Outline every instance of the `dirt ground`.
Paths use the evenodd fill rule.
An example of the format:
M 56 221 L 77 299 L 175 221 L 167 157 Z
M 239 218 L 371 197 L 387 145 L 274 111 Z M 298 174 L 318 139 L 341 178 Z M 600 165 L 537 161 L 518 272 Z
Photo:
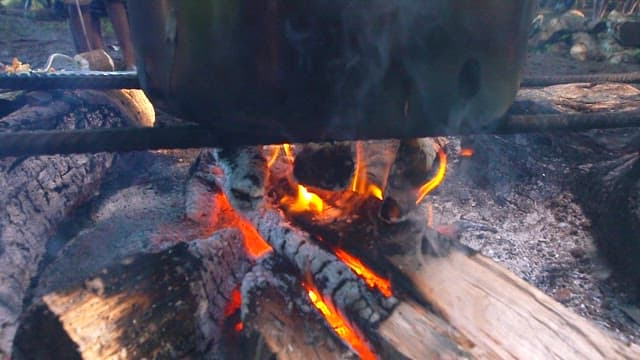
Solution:
M 498 261 L 529 282 L 564 304 L 625 340 L 640 343 L 640 324 L 628 316 L 638 309 L 638 301 L 631 286 L 615 276 L 597 254 L 590 228 L 590 221 L 576 197 L 576 190 L 584 179 L 579 167 L 596 160 L 580 155 L 580 143 L 586 139 L 626 139 L 637 130 L 617 130 L 579 135 L 540 135 L 488 136 L 451 140 L 452 153 L 463 143 L 472 144 L 478 155 L 471 158 L 453 157 L 446 182 L 430 198 L 435 210 L 435 221 L 442 224 L 466 220 L 491 226 L 495 231 L 467 231 L 462 239 L 465 243 Z M 73 269 L 92 269 L 101 265 L 86 262 L 96 253 L 125 256 L 150 246 L 149 240 L 149 219 L 179 221 L 179 215 L 174 210 L 182 204 L 182 185 L 195 152 L 177 152 L 125 154 L 119 157 L 104 185 L 101 194 L 68 221 L 50 243 L 47 265 L 52 272 L 73 276 Z M 73 46 L 65 23 L 36 21 L 24 18 L 0 14 L 0 62 L 9 63 L 14 56 L 37 67 L 43 65 L 48 55 L 55 52 L 73 54 Z M 530 56 L 526 75 L 632 71 L 640 71 L 640 65 L 611 65 L 604 63 L 581 63 L 562 57 L 535 54 Z M 124 219 L 125 226 L 119 229 L 137 229 L 133 235 L 114 234 L 114 243 L 91 247 L 91 233 L 99 230 L 118 218 Z M 74 264 L 58 264 L 54 259 L 62 253 L 76 253 Z M 615 153 L 605 151 L 602 143 L 603 155 L 596 161 L 604 161 Z M 176 229 L 164 229 L 165 235 L 176 234 Z M 107 37 L 107 43 L 114 44 L 113 37 Z M 129 208 L 117 208 L 126 203 Z M 123 179 L 122 173 L 132 174 Z M 131 220 L 138 218 L 142 225 Z

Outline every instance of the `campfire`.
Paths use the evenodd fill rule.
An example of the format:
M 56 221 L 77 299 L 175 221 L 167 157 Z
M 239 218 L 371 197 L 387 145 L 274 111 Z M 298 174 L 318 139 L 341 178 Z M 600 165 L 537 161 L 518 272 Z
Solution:
M 382 264 L 376 264 L 384 237 L 393 232 L 393 228 L 412 216 L 425 216 L 419 206 L 444 179 L 446 172 L 446 154 L 442 143 L 427 138 L 409 141 L 379 141 L 327 144 L 282 145 L 247 148 L 229 155 L 223 151 L 200 156 L 198 172 L 213 174 L 215 202 L 226 220 L 213 219 L 212 232 L 228 226 L 237 228 L 242 232 L 248 254 L 254 262 L 265 263 L 265 258 L 276 258 L 287 263 L 294 270 L 295 294 L 286 294 L 309 306 L 338 340 L 363 359 L 378 359 L 380 345 L 372 334 L 379 323 L 387 318 L 398 302 L 396 294 L 404 291 L 393 283 L 392 276 Z M 241 293 L 235 288 L 228 302 L 235 311 L 225 311 L 226 318 L 235 315 Z M 233 329 L 237 330 L 245 328 L 236 322 Z M 253 292 L 243 285 L 244 292 Z M 304 311 L 308 307 L 302 306 L 298 311 Z
M 167 194 L 129 198 L 129 187 L 141 185 L 126 183 L 110 205 L 99 205 L 102 222 L 76 235 L 55 262 L 43 266 L 32 296 L 17 322 L 13 352 L 16 359 L 42 355 L 63 358 L 154 358 L 191 356 L 197 358 L 416 358 L 500 358 L 581 354 L 589 358 L 637 355 L 638 349 L 603 335 L 599 329 L 499 265 L 457 242 L 461 233 L 475 226 L 471 220 L 439 224 L 442 192 L 435 192 L 448 174 L 455 175 L 466 157 L 474 156 L 470 162 L 487 156 L 487 147 L 475 154 L 472 148 L 459 148 L 453 139 L 423 138 L 399 140 L 292 144 L 213 149 L 190 153 L 178 177 L 165 168 L 160 172 L 174 182 Z M 138 166 L 163 166 L 164 151 L 153 154 L 141 153 L 141 162 L 113 172 L 139 171 Z M 136 216 L 154 217 L 161 208 L 172 216 L 140 221 Z M 476 222 L 476 231 L 491 231 L 491 227 Z M 94 256 L 83 260 L 88 248 Z M 170 168 L 181 163 L 172 157 Z M 448 192 L 457 186 L 450 180 Z M 78 266 L 78 261 L 92 265 Z

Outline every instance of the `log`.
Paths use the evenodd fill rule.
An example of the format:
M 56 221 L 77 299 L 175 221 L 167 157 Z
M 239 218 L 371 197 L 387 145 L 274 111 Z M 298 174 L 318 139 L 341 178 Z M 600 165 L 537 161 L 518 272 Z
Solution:
M 243 302 L 246 309 L 243 319 L 245 326 L 260 334 L 271 353 L 281 360 L 308 359 L 353 359 L 357 358 L 329 329 L 318 315 L 314 313 L 301 311 L 299 306 L 294 308 L 289 305 L 294 301 L 301 303 L 301 298 L 291 300 L 291 291 L 282 290 L 294 288 L 291 279 L 283 279 L 282 274 L 276 274 L 266 269 L 259 263 L 247 276 L 243 281 Z M 259 358 L 261 348 L 256 348 L 253 358 Z
M 232 292 L 251 265 L 244 248 L 242 235 L 237 229 L 217 231 L 211 238 L 176 245 L 159 253 L 143 254 L 128 257 L 79 283 L 57 288 L 43 296 L 30 307 L 24 316 L 16 337 L 13 359 L 57 359 L 72 354 L 76 358 L 104 359 L 116 357 L 124 359 L 153 358 L 209 357 L 217 354 L 236 351 L 225 347 L 223 332 L 226 310 Z
M 569 359 L 578 358 L 601 359 L 634 359 L 640 357 L 640 346 L 621 342 L 527 283 L 490 259 L 479 254 L 470 252 L 434 232 L 419 229 L 424 228 L 420 218 L 403 225 L 405 229 L 393 229 L 383 249 L 393 248 L 397 253 L 385 256 L 409 281 L 419 297 L 432 307 L 433 311 L 459 334 L 456 343 L 474 358 L 512 359 L 525 358 L 548 358 Z M 393 314 L 386 322 L 395 321 Z M 441 246 L 448 243 L 452 246 Z
M 111 165 L 113 156 L 105 153 L 92 155 L 54 156 L 18 158 L 0 157 L 0 186 L 3 190 L 0 196 L 0 285 L 0 354 L 10 355 L 12 341 L 17 327 L 18 316 L 22 310 L 23 297 L 44 253 L 47 241 L 58 225 L 69 213 L 93 195 L 98 188 L 102 177 Z M 62 129 L 132 125 L 139 126 L 147 124 L 150 118 L 146 110 L 140 110 L 140 96 L 124 92 L 116 97 L 101 92 L 56 92 L 48 93 L 32 92 L 15 97 L 14 101 L 21 101 L 23 106 L 0 119 L 0 132 L 47 129 Z M 124 107 L 129 107 L 133 110 L 123 111 Z
M 467 250 L 455 241 L 427 228 L 424 215 L 417 208 L 408 221 L 368 226 L 375 232 L 362 232 L 363 227 L 352 223 L 345 225 L 333 224 L 335 237 L 344 239 L 340 244 L 377 268 L 385 268 L 393 274 L 392 280 L 400 301 L 391 308 L 383 302 L 377 302 L 350 272 L 343 270 L 333 271 L 342 265 L 331 255 L 319 248 L 309 234 L 302 229 L 292 227 L 280 212 L 266 209 L 243 212 L 278 255 L 284 257 L 298 273 L 312 277 L 316 283 L 322 284 L 320 291 L 329 298 L 356 324 L 371 338 L 378 339 L 374 346 L 379 354 L 391 350 L 408 358 L 493 358 L 502 359 L 531 357 L 536 358 L 560 358 L 569 359 L 575 356 L 591 358 L 635 358 L 640 355 L 640 347 L 622 343 L 490 260 Z
M 638 195 L 640 167 L 638 160 L 638 149 L 640 149 L 640 132 L 636 129 L 623 129 L 613 132 L 593 131 L 560 139 L 550 138 L 561 150 L 581 160 L 582 165 L 576 168 L 573 174 L 576 180 L 569 183 L 575 184 L 572 190 L 592 224 L 591 228 L 599 251 L 619 276 L 634 286 L 640 281 L 640 242 L 636 235 L 640 229 L 640 195 Z M 516 105 L 530 104 L 528 110 L 565 113 L 578 112 L 630 112 L 640 110 L 640 91 L 636 87 L 624 84 L 609 83 L 596 85 L 588 84 L 575 84 L 551 86 L 541 90 L 523 89 L 520 93 Z M 491 148 L 491 143 L 482 148 Z M 478 153 L 482 154 L 486 152 L 479 149 Z M 526 110 L 524 106 L 519 111 Z
M 350 185 L 355 167 L 355 156 L 353 143 L 349 142 L 340 142 L 336 143 L 323 143 L 297 144 L 293 173 L 295 180 L 304 185 L 326 190 L 339 191 L 347 189 Z

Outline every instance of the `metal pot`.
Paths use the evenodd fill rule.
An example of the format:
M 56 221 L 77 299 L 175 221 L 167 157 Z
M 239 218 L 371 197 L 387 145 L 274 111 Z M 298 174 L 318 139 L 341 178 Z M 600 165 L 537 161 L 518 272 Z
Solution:
M 416 137 L 439 131 L 455 131 L 464 127 L 485 126 L 501 116 L 512 102 L 518 88 L 525 55 L 529 25 L 535 0 L 304 0 L 129 0 L 129 13 L 141 82 L 153 102 L 174 115 L 206 125 L 233 131 L 240 135 L 280 134 L 291 141 L 355 138 Z

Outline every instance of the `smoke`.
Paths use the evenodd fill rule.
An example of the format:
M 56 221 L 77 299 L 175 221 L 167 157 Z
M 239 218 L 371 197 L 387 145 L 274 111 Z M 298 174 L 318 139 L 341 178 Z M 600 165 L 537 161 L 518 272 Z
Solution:
M 483 126 L 501 116 L 515 97 L 526 46 L 526 39 L 533 1 L 495 0 L 397 0 L 345 1 L 343 6 L 334 8 L 338 13 L 340 26 L 338 55 L 331 62 L 329 74 L 334 85 L 335 105 L 327 131 L 351 131 L 358 134 L 395 137 L 420 136 L 428 129 L 457 130 L 464 126 Z

